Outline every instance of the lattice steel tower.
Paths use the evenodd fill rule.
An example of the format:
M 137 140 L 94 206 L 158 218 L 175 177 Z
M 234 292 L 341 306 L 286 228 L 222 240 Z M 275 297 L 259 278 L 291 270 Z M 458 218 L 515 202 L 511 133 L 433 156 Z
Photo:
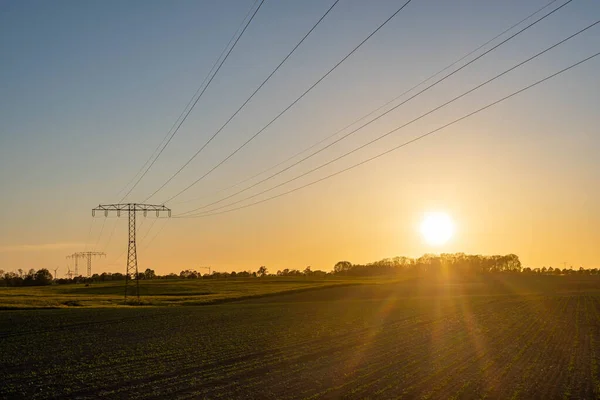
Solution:
M 100 205 L 92 210 L 92 216 L 95 216 L 95 211 L 103 211 L 106 218 L 111 211 L 115 211 L 119 218 L 121 211 L 128 212 L 129 226 L 128 254 L 125 278 L 125 299 L 127 299 L 129 282 L 133 275 L 136 281 L 135 290 L 135 294 L 139 301 L 139 277 L 137 261 L 136 238 L 136 212 L 142 212 L 146 217 L 148 211 L 155 211 L 158 218 L 161 212 L 167 212 L 169 217 L 171 216 L 171 210 L 163 205 L 156 205 L 132 203 L 125 203 L 121 204 L 116 204 Z
M 87 260 L 87 276 L 91 278 L 92 262 L 92 257 L 99 257 L 106 256 L 105 252 L 85 251 L 83 252 L 77 252 L 68 257 L 75 259 L 75 272 L 77 275 L 77 269 L 78 259 L 82 258 Z
M 74 255 L 69 255 L 65 257 L 67 260 L 72 259 L 74 260 L 74 271 L 71 271 L 70 266 L 69 269 L 69 278 L 70 280 L 73 276 L 78 276 L 78 257 L 74 257 Z

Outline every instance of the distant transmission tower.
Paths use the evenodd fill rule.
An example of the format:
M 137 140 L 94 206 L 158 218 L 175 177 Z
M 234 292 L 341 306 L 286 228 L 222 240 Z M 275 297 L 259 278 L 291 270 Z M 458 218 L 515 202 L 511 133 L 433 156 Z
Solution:
M 78 276 L 78 258 L 73 255 L 70 255 L 66 256 L 66 258 L 67 260 L 72 259 L 74 260 L 74 271 L 71 271 L 69 267 L 69 272 L 71 275 L 69 279 L 74 275 L 74 276 Z
M 57 270 L 58 272 L 59 267 L 55 267 L 57 268 L 54 268 L 54 279 L 56 280 L 58 279 L 57 274 Z
M 82 252 L 79 252 L 73 253 L 70 257 L 75 259 L 75 272 L 77 275 L 77 260 L 81 258 L 82 259 L 86 259 L 87 261 L 87 276 L 91 278 L 92 262 L 91 264 L 92 257 L 100 257 L 105 256 L 107 255 L 103 252 L 86 251 Z
M 129 224 L 128 254 L 125 278 L 125 300 L 127 299 L 129 282 L 133 275 L 136 281 L 135 294 L 139 301 L 139 277 L 137 261 L 136 238 L 136 212 L 143 212 L 143 216 L 147 216 L 148 211 L 155 211 L 158 218 L 161 212 L 167 212 L 169 217 L 171 216 L 171 210 L 163 205 L 156 205 L 132 203 L 124 203 L 118 204 L 100 205 L 92 210 L 92 216 L 95 216 L 95 211 L 103 211 L 106 218 L 111 211 L 115 211 L 118 218 L 122 212 L 128 212 Z
M 208 269 L 209 271 L 209 275 L 211 275 L 211 267 L 198 267 L 201 269 Z

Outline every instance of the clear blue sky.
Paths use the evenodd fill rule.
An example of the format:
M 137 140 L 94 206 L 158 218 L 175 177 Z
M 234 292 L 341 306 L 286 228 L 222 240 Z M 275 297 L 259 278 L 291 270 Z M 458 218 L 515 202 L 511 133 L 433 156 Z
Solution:
M 209 264 L 221 269 L 298 268 L 310 264 L 327 270 L 339 259 L 365 261 L 402 254 L 417 255 L 427 251 L 460 251 L 480 253 L 518 253 L 526 265 L 538 266 L 568 262 L 576 265 L 599 266 L 597 248 L 600 238 L 599 140 L 600 60 L 595 60 L 454 128 L 358 170 L 290 196 L 237 212 L 207 219 L 173 221 L 139 259 L 162 272 Z M 124 259 L 113 261 L 126 246 L 124 220 L 107 243 L 114 221 L 91 220 L 91 207 L 120 200 L 118 195 L 169 130 L 254 1 L 204 1 L 0 1 L 0 269 L 64 266 L 64 255 L 87 248 L 109 252 L 103 270 L 121 270 Z M 277 163 L 377 107 L 507 28 L 549 1 L 415 0 L 397 17 L 294 108 L 242 152 L 177 201 L 207 195 Z M 200 147 L 269 73 L 333 1 L 266 1 L 217 77 L 169 147 L 130 198 L 138 202 L 154 190 Z M 246 140 L 332 66 L 403 2 L 343 0 L 249 105 L 177 179 L 151 201 L 159 203 L 176 193 Z M 281 181 L 356 146 L 458 94 L 600 18 L 599 1 L 575 0 L 543 23 L 355 137 L 281 177 Z M 598 26 L 551 53 L 402 133 L 314 175 L 321 177 L 435 127 L 600 50 L 600 30 Z M 460 231 L 455 241 L 442 249 L 427 249 L 414 234 L 414 220 L 433 207 L 451 213 Z M 169 204 L 175 212 L 200 206 L 205 200 Z M 162 225 L 158 222 L 149 237 Z

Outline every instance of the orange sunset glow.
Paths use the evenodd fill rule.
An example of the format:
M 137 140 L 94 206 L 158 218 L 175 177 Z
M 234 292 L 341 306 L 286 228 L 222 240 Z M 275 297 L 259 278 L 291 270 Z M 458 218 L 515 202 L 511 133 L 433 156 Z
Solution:
M 600 399 L 600 0 L 301 0 L 291 1 L 261 0 L 1 0 L 0 5 L 0 395 L 0 399 L 183 399 L 303 400 L 480 399 Z

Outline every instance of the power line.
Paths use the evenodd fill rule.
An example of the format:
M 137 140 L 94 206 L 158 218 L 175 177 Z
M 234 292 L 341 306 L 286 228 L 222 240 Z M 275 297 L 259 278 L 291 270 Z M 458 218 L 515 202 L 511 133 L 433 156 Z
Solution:
M 153 222 L 153 223 L 150 227 L 150 228 L 146 233 L 140 242 L 141 245 L 150 232 L 150 230 L 154 224 L 158 219 L 164 219 L 165 221 L 155 234 L 142 248 L 142 250 L 144 250 L 149 247 L 152 242 L 157 238 L 167 225 L 167 221 L 171 218 L 156 218 Z
M 217 68 L 191 106 L 187 111 L 184 116 L 179 122 L 167 141 L 162 147 L 156 156 L 148 166 L 147 168 L 125 195 L 119 202 L 121 204 L 144 177 L 154 164 L 169 144 L 187 118 L 209 86 L 231 53 L 262 6 L 265 0 L 261 0 L 261 1 L 249 20 L 248 20 L 243 29 L 234 42 L 224 57 L 220 62 Z
M 115 219 L 115 222 L 112 229 L 108 239 L 105 245 L 104 246 L 102 251 L 105 252 L 107 248 L 110 243 L 116 229 L 118 223 Z M 108 219 L 107 217 L 106 219 Z
M 542 11 L 547 8 L 558 0 L 552 0 L 551 2 L 543 6 L 495 36 L 455 61 L 405 91 L 379 107 L 366 114 L 349 124 L 338 130 L 334 133 L 322 139 L 301 151 L 278 163 L 258 173 L 225 188 L 217 190 L 212 194 L 217 194 L 226 191 L 249 181 L 261 175 L 282 165 L 319 145 L 328 140 L 389 105 L 413 90 L 427 82 L 460 62 L 511 30 Z M 205 195 L 200 197 L 178 202 L 178 204 L 187 203 L 205 198 L 209 196 Z
M 96 243 L 94 247 L 94 251 L 97 248 L 103 232 L 105 226 L 106 220 L 105 218 L 103 221 L 99 235 L 96 241 Z
M 152 229 L 154 225 L 155 225 L 159 218 L 154 218 L 151 223 L 148 229 L 142 237 L 138 242 L 141 245 Z M 150 242 L 146 244 L 141 250 L 145 250 L 149 245 L 151 242 Z
M 350 151 L 349 151 L 334 159 L 324 163 L 306 172 L 268 189 L 266 189 L 256 194 L 220 207 L 204 212 L 210 213 L 245 201 L 275 189 L 318 170 L 339 160 L 378 141 L 403 128 L 429 115 L 454 102 L 486 85 L 540 56 L 558 46 L 598 24 L 600 21 L 597 21 L 572 35 L 551 46 L 521 62 L 480 84 L 444 103 L 430 110 L 394 129 Z M 228 198 L 226 198 L 214 202 L 201 208 L 203 208 L 220 202 Z M 261 181 L 246 189 L 246 190 L 263 182 Z M 240 191 L 228 197 L 232 197 Z
M 142 249 L 143 250 L 150 246 L 150 245 L 160 234 L 165 228 L 168 223 L 167 221 L 170 219 L 165 219 L 165 221 L 163 224 L 156 233 L 146 244 Z
M 600 55 L 600 51 L 590 56 L 557 72 L 552 74 L 502 98 L 491 103 L 442 126 L 403 143 L 388 150 L 351 166 L 304 185 L 259 201 L 231 209 L 209 214 L 190 216 L 174 216 L 177 218 L 198 218 L 211 216 L 235 211 L 255 205 L 286 195 L 315 184 L 350 170 L 374 160 L 399 149 L 407 146 L 422 139 L 470 117 L 478 113 L 496 105 L 527 90 L 532 88 L 565 72 L 590 60 Z
M 152 229 L 154 225 L 158 219 L 159 218 L 154 218 L 152 222 L 147 231 L 141 239 L 140 242 L 143 242 L 144 240 L 148 235 Z
M 179 116 L 173 124 L 163 139 L 159 144 L 151 155 L 132 178 L 119 192 L 116 196 L 120 196 L 138 176 L 150 162 L 166 140 L 167 140 L 180 120 L 184 115 L 211 75 L 219 62 L 244 25 L 244 21 L 249 17 L 258 0 L 256 0 L 245 16 L 237 29 L 232 36 L 227 44 L 223 49 L 199 87 L 186 105 Z
M 198 151 L 185 163 L 161 186 L 143 201 L 147 201 L 159 192 L 168 184 L 192 162 L 208 145 L 238 114 L 251 100 L 261 89 L 280 68 L 290 57 L 296 50 L 324 19 L 340 0 L 335 0 L 335 1 L 312 27 L 293 48 L 267 77 L 242 104 L 226 121 Z
M 123 251 L 118 257 L 114 259 L 115 260 L 107 265 L 112 265 L 116 264 L 117 260 L 118 261 L 126 254 L 127 250 L 127 249 Z
M 87 250 L 88 244 L 90 241 L 92 231 L 94 220 L 93 218 L 90 223 L 90 225 L 88 233 L 85 244 L 85 250 Z
M 239 151 L 265 130 L 296 104 L 315 87 L 335 70 L 339 66 L 354 53 L 365 43 L 397 15 L 413 0 L 408 0 L 403 5 L 381 24 L 362 41 L 349 53 L 336 64 L 324 75 L 320 78 L 274 118 L 266 125 L 230 154 L 211 169 L 184 189 L 163 203 L 167 203 L 182 194 L 200 181 L 232 157 Z
M 229 199 L 267 181 L 318 154 L 341 141 L 349 137 L 360 130 L 400 107 L 468 66 L 491 52 L 560 9 L 573 0 L 569 1 L 545 15 L 535 21 L 465 64 L 439 79 L 435 82 L 393 107 L 376 117 L 365 123 L 322 148 L 314 152 L 283 169 L 247 187 L 221 199 L 200 207 L 182 213 L 178 215 L 190 214 L 194 212 Z M 459 96 L 439 107 L 426 113 L 404 125 L 405 126 L 418 120 L 465 95 L 491 81 L 491 80 Z M 254 195 L 230 204 L 228 206 L 244 201 L 281 186 L 281 184 Z M 518 65 L 491 79 L 493 80 L 512 70 L 523 64 Z M 533 57 L 534 58 L 540 55 L 554 47 L 564 42 L 563 41 L 549 48 Z M 594 24 L 575 34 L 576 35 L 592 27 Z M 297 179 L 307 174 L 306 173 L 295 178 Z M 334 161 L 321 165 L 320 168 Z M 220 207 L 214 210 L 217 210 L 225 207 Z M 571 38 L 569 36 L 565 41 Z M 314 169 L 308 172 L 309 173 L 315 170 Z M 523 63 L 530 61 L 530 59 Z

